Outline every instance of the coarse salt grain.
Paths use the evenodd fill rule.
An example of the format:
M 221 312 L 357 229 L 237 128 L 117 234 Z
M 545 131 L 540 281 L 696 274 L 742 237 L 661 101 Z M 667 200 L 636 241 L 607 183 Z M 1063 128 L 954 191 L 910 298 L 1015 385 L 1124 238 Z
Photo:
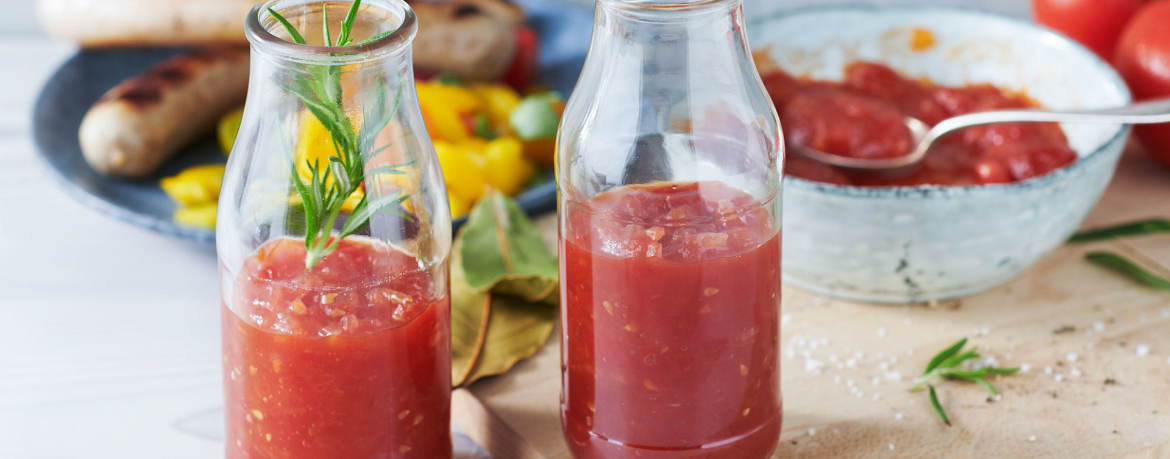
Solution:
M 1064 381 L 1064 377 L 1063 375 L 1058 373 L 1054 376 L 1054 380 L 1057 382 L 1062 382 Z
M 1001 394 L 996 394 L 995 398 L 993 398 L 997 401 L 1002 401 L 1003 397 L 1003 395 Z
M 1150 349 L 1148 345 L 1142 344 L 1135 347 L 1135 351 L 1138 356 L 1143 357 L 1149 355 Z
M 808 435 L 810 436 L 814 436 L 816 433 L 816 429 L 814 428 L 810 428 L 808 431 Z
M 889 380 L 894 381 L 899 381 L 902 379 L 902 375 L 900 372 L 896 371 L 891 371 L 893 372 L 889 372 L 885 373 L 884 377 Z
M 1079 369 L 1075 368 L 1071 370 L 1070 371 L 1070 377 L 1077 378 L 1078 378 L 1083 375 L 1082 374 L 1082 373 Z
M 845 366 L 849 368 L 853 368 L 857 366 L 857 361 L 854 359 L 849 359 L 845 361 Z
M 881 399 L 881 395 L 879 394 L 874 394 L 873 399 L 874 401 L 878 401 Z
M 854 387 L 854 381 L 852 380 L 847 380 L 846 384 L 848 388 L 849 387 Z
M 895 445 L 892 443 L 891 442 L 888 446 L 888 449 L 891 451 L 895 450 Z
M 781 324 L 788 324 L 791 320 L 791 315 L 789 314 L 782 314 L 781 317 Z
M 888 334 L 887 333 L 886 329 L 882 328 L 879 328 L 877 331 L 877 335 L 880 339 L 880 337 L 884 337 Z
M 1027 363 L 1025 363 L 1019 366 L 1021 374 L 1022 373 L 1030 371 L 1031 367 L 1031 365 Z
M 811 372 L 819 372 L 824 365 L 820 360 L 810 358 L 806 360 L 805 365 L 805 370 Z
M 1104 331 L 1105 327 L 1105 323 L 1101 321 L 1095 321 L 1092 325 L 1093 330 L 1099 333 Z
M 880 385 L 881 380 L 877 377 L 875 377 L 871 379 L 871 383 L 875 386 Z
M 1093 342 L 1090 342 L 1086 343 L 1086 349 L 1091 350 L 1092 350 L 1095 348 L 1095 344 Z
M 896 420 L 900 420 L 904 417 L 903 413 L 899 412 L 895 413 L 894 417 Z
M 1027 441 L 1030 442 L 1035 442 L 1037 439 L 1038 438 L 1034 435 L 1032 435 L 1028 437 Z
M 1069 352 L 1066 356 L 1066 360 L 1069 362 L 1075 362 L 1077 361 L 1079 357 L 1077 353 L 1075 352 Z
M 1049 375 L 1053 374 L 1053 368 L 1050 366 L 1046 366 L 1044 369 L 1045 374 Z
M 839 383 L 841 382 L 841 378 L 839 375 L 835 375 L 833 378 L 833 379 L 835 383 Z

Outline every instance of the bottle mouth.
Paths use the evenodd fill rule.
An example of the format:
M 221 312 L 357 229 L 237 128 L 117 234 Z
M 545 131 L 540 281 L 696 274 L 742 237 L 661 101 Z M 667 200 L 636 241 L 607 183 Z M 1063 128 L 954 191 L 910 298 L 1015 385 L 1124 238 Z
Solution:
M 340 23 L 351 5 L 349 1 L 291 0 L 267 0 L 259 3 L 248 13 L 245 28 L 247 38 L 255 49 L 276 55 L 284 59 L 311 64 L 350 64 L 375 60 L 408 48 L 417 32 L 417 18 L 412 8 L 404 0 L 363 0 L 357 11 L 357 22 L 365 23 L 367 29 L 372 29 L 374 25 L 380 25 L 384 30 L 367 30 L 364 35 L 353 36 L 355 43 L 347 46 L 325 46 L 323 42 L 323 11 L 328 11 L 331 38 L 335 41 L 340 31 Z M 268 10 L 276 11 L 293 25 L 305 39 L 308 44 L 293 42 L 282 24 Z M 375 36 L 390 30 L 394 31 L 371 41 L 362 41 L 370 37 Z
M 599 5 L 630 11 L 653 12 L 671 12 L 700 11 L 727 7 L 738 4 L 743 0 L 598 0 Z

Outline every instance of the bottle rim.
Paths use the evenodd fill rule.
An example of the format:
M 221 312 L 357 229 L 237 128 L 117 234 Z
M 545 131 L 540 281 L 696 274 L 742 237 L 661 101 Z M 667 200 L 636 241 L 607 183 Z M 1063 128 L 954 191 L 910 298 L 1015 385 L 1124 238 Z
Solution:
M 628 11 L 645 12 L 679 12 L 711 9 L 740 4 L 743 0 L 597 0 L 599 5 Z
M 363 7 L 368 6 L 380 9 L 392 15 L 401 17 L 401 22 L 392 33 L 371 42 L 344 46 L 326 46 L 301 44 L 278 37 L 267 28 L 277 23 L 267 9 L 279 10 L 299 4 L 319 2 L 327 3 L 321 0 L 266 0 L 256 4 L 249 13 L 245 25 L 246 36 L 254 49 L 278 55 L 286 59 L 311 64 L 350 64 L 374 60 L 408 49 L 417 32 L 417 17 L 412 8 L 403 0 L 365 0 Z

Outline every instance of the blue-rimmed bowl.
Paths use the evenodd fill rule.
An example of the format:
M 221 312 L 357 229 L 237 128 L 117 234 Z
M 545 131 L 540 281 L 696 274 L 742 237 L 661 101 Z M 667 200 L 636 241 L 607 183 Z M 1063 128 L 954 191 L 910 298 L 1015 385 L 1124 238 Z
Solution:
M 1121 125 L 1062 125 L 1080 159 L 1071 166 L 1042 177 L 1015 184 L 967 187 L 911 187 L 877 188 L 832 185 L 785 177 L 783 281 L 814 293 L 856 301 L 898 303 L 946 299 L 980 292 L 1010 281 L 1060 244 L 1078 228 L 1109 184 L 1130 129 Z M 912 78 L 925 78 L 942 85 L 990 84 L 1029 95 L 1047 108 L 1064 109 L 1118 106 L 1131 102 L 1130 94 L 1118 74 L 1089 50 L 1058 34 L 1029 22 L 981 12 L 946 8 L 841 6 L 792 10 L 752 21 L 747 25 L 751 45 L 788 73 L 838 81 L 846 64 L 858 60 L 881 62 Z M 936 45 L 922 51 L 913 50 L 910 39 L 919 28 L 932 32 Z

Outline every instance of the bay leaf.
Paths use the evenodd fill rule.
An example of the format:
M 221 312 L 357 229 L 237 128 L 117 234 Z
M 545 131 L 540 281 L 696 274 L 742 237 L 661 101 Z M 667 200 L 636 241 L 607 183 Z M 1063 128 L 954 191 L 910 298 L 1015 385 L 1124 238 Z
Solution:
M 527 302 L 515 297 L 495 295 L 492 299 L 491 311 L 486 338 L 482 351 L 464 385 L 468 385 L 482 378 L 502 374 L 511 369 L 516 363 L 533 355 L 544 345 L 554 329 L 559 310 L 546 304 Z
M 545 247 L 538 230 L 514 201 L 497 191 L 490 190 L 472 211 L 458 237 L 462 238 L 461 255 L 467 283 L 472 289 L 519 297 L 528 301 L 557 304 L 558 272 L 557 257 Z
M 490 191 L 473 209 L 467 222 L 456 236 L 451 255 L 452 359 L 452 380 L 455 387 L 466 386 L 481 378 L 505 373 L 518 362 L 535 354 L 546 342 L 555 326 L 558 315 L 558 258 L 544 246 L 539 232 L 515 202 L 498 192 Z
M 463 385 L 481 354 L 486 337 L 491 301 L 490 293 L 477 291 L 468 286 L 465 279 L 459 248 L 461 242 L 457 238 L 452 248 L 450 278 L 451 299 L 450 297 L 451 315 L 452 384 L 455 388 Z

